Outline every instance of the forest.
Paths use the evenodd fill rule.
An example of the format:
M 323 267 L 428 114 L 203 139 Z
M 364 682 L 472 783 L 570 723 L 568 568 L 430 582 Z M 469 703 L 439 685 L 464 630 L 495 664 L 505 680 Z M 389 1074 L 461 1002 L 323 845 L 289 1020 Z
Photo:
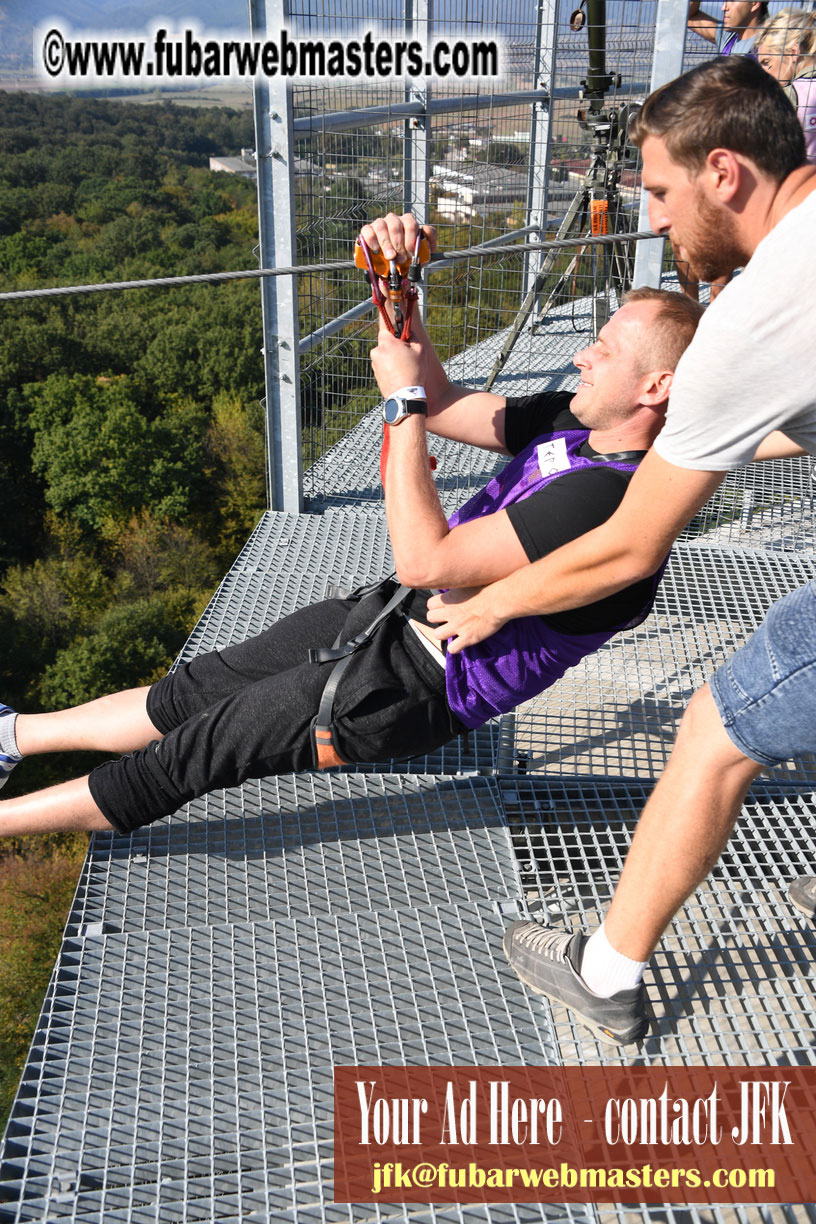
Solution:
M 219 574 L 263 509 L 260 328 L 257 285 L 244 282 L 215 289 L 205 286 L 5 303 L 0 346 L 0 459 L 6 491 L 6 530 L 0 543 L 0 613 L 7 648 L 2 666 L 5 701 L 41 709 L 88 699 L 110 686 L 142 682 L 163 668 Z M 254 183 L 206 169 L 209 152 L 252 142 L 251 117 L 235 112 L 155 108 L 8 94 L 0 111 L 0 284 L 4 290 L 250 267 L 257 226 Z

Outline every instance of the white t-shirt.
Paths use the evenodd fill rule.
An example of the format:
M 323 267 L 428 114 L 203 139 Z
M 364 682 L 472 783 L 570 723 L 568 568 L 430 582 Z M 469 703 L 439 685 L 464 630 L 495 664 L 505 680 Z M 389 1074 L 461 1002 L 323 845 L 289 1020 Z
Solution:
M 667 461 L 682 468 L 724 472 L 750 462 L 761 440 L 778 428 L 807 451 L 816 456 L 816 332 L 813 315 L 816 298 L 816 190 L 784 217 L 760 243 L 743 272 L 722 291 L 705 313 L 693 341 L 677 366 L 665 425 L 653 447 Z

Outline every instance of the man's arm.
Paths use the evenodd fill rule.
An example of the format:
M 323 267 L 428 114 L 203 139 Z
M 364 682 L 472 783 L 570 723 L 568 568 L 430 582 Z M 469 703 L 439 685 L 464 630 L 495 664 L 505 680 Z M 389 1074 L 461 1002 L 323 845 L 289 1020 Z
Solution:
M 507 454 L 505 442 L 505 397 L 473 390 L 450 383 L 421 323 L 412 323 L 412 338 L 409 344 L 395 338 L 381 322 L 377 346 L 370 354 L 373 370 L 384 398 L 403 387 L 417 385 L 425 387 L 428 401 L 427 429 L 434 434 Z
M 716 43 L 718 37 L 719 23 L 717 19 L 701 11 L 699 7 L 700 0 L 690 0 L 687 23 L 690 30 L 710 42 Z
M 504 420 L 505 397 L 451 384 L 428 337 L 419 315 L 416 311 L 412 319 L 410 344 L 399 341 L 380 324 L 378 346 L 371 354 L 372 364 L 381 392 L 386 396 L 405 386 L 422 385 L 428 397 L 428 430 L 440 436 L 505 453 Z M 399 258 L 413 251 L 420 228 L 411 213 L 398 217 L 394 213 L 363 226 L 362 235 L 372 251 L 381 250 L 386 258 Z M 432 250 L 436 246 L 435 232 L 431 226 L 425 229 Z
M 455 591 L 431 598 L 428 608 L 430 622 L 437 624 L 436 637 L 454 639 L 447 648 L 454 653 L 487 638 L 511 618 L 568 610 L 596 601 L 656 572 L 678 534 L 724 479 L 725 472 L 703 472 L 680 468 L 665 461 L 653 449 L 644 459 L 630 483 L 619 509 L 603 524 L 538 561 L 471 595 Z
M 753 458 L 753 462 L 771 459 L 798 457 L 804 456 L 808 453 L 805 449 L 797 444 L 781 431 L 777 430 L 768 435 L 758 447 Z
M 390 433 L 385 488 L 386 512 L 397 577 L 405 585 L 419 588 L 444 586 L 473 587 L 492 582 L 528 564 L 527 555 L 505 510 L 489 514 L 450 529 L 441 507 L 428 465 L 425 417 L 414 415 L 389 428 Z
M 384 397 L 406 386 L 423 385 L 427 394 L 429 417 L 413 415 L 389 429 L 385 493 L 386 514 L 397 576 L 406 585 L 419 588 L 443 586 L 476 587 L 491 582 L 528 563 L 527 555 L 505 510 L 449 529 L 429 470 L 426 431 L 495 450 L 504 451 L 504 398 L 451 385 L 419 319 L 412 323 L 412 342 L 397 340 L 380 319 L 378 344 L 371 353 L 372 367 Z M 418 230 L 410 213 L 403 218 L 389 217 L 364 228 L 363 235 L 374 250 L 378 241 L 387 258 L 399 256 L 407 240 L 409 250 Z M 410 222 L 413 228 L 406 241 L 402 224 Z

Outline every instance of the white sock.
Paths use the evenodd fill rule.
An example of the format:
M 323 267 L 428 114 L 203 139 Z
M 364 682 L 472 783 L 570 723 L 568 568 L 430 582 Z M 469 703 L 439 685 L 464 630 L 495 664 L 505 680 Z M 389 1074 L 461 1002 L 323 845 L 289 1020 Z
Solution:
M 0 787 L 2 787 L 13 768 L 22 758 L 16 743 L 15 728 L 17 713 L 8 707 L 0 705 Z
M 620 953 L 609 943 L 603 924 L 584 945 L 580 971 L 583 981 L 596 995 L 607 998 L 623 990 L 635 989 L 641 982 L 647 962 L 638 962 Z

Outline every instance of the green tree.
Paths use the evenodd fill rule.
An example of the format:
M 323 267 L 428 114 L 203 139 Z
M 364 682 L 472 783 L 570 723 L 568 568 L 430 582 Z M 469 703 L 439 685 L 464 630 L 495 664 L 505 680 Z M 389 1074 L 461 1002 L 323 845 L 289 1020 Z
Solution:
M 103 616 L 94 632 L 81 637 L 58 653 L 53 664 L 45 669 L 38 687 L 40 700 L 45 709 L 57 709 L 85 702 L 105 693 L 153 682 L 163 674 L 186 637 L 186 617 L 191 613 L 190 601 L 180 600 L 170 603 L 159 595 L 111 609 Z
M 236 552 L 257 522 L 266 505 L 263 417 L 259 404 L 248 407 L 237 397 L 221 393 L 214 400 L 208 444 L 217 479 L 217 518 L 220 544 L 228 552 Z
M 179 401 L 168 404 L 162 414 L 152 421 L 141 409 L 131 384 L 125 375 L 111 380 L 84 375 L 51 375 L 45 382 L 24 389 L 31 410 L 29 421 L 34 437 L 32 456 L 34 470 L 44 477 L 46 502 L 57 514 L 71 517 L 86 533 L 108 534 L 148 504 L 161 516 L 180 518 L 191 512 L 204 483 L 203 461 L 204 412 L 195 405 Z
M 120 590 L 131 597 L 136 593 L 151 595 L 158 591 L 175 589 L 205 593 L 216 584 L 221 568 L 219 561 L 209 544 L 192 529 L 160 518 L 146 508 L 124 525 L 111 543 L 111 548 L 119 563 L 117 578 Z
M 104 609 L 110 597 L 110 581 L 96 562 L 86 554 L 71 556 L 53 556 L 35 559 L 31 565 L 16 565 L 9 568 L 2 582 L 2 601 L 26 637 L 42 646 L 55 648 L 68 642 L 81 627 Z
M 522 146 L 507 142 L 491 141 L 476 153 L 475 160 L 497 166 L 522 166 L 527 164 L 527 152 Z

